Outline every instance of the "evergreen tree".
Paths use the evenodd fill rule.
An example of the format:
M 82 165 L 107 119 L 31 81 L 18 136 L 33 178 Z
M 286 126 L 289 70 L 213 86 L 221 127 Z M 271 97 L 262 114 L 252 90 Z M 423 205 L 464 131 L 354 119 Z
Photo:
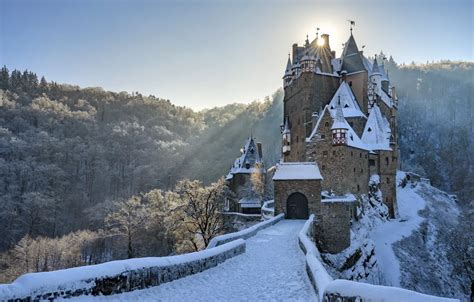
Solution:
M 0 89 L 7 90 L 9 87 L 9 72 L 7 67 L 5 66 L 3 66 L 0 72 Z
M 48 83 L 47 82 L 44 76 L 42 76 L 39 84 L 39 89 L 43 92 L 47 90 Z

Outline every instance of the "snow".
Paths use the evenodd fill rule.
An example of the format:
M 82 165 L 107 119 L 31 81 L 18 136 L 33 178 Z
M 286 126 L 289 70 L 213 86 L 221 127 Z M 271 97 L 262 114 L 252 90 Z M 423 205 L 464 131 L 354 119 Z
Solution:
M 390 141 L 391 131 L 390 126 L 388 122 L 383 116 L 378 105 L 374 104 L 370 111 L 369 117 L 365 126 L 364 131 L 362 137 L 362 141 L 372 150 L 386 150 L 391 151 L 390 145 Z
M 323 297 L 324 291 L 327 285 L 333 280 L 324 267 L 320 260 L 321 259 L 319 251 L 314 243 L 310 239 L 307 235 L 315 216 L 312 213 L 301 230 L 299 234 L 299 242 L 303 245 L 306 252 L 306 263 L 308 267 L 309 271 L 314 281 L 317 292 L 318 290 L 319 301 L 323 301 Z
M 354 297 L 358 296 L 362 298 L 362 301 L 385 302 L 421 302 L 419 301 L 440 302 L 457 301 L 459 300 L 431 296 L 407 290 L 399 288 L 384 286 L 379 286 L 363 283 L 355 282 L 347 280 L 335 280 L 326 286 L 326 292 L 334 293 L 338 293 L 345 296 L 350 296 Z
M 332 196 L 322 199 L 321 198 L 321 202 L 326 203 L 346 202 L 350 203 L 356 201 L 356 197 L 352 194 L 345 194 L 347 195 L 339 196 Z
M 209 243 L 207 249 L 210 249 L 223 243 L 224 242 L 228 242 L 231 240 L 235 240 L 239 238 L 247 238 L 251 236 L 255 232 L 276 223 L 284 218 L 284 214 L 282 213 L 271 219 L 261 222 L 243 230 L 218 236 L 212 239 Z
M 293 162 L 289 163 L 282 163 L 278 164 L 274 175 L 272 180 L 321 180 L 323 179 L 321 175 L 318 167 L 315 162 Z
M 339 102 L 342 108 L 344 118 L 351 117 L 365 117 L 361 110 L 357 101 L 351 89 L 348 84 L 344 80 L 340 85 L 338 89 L 329 103 L 329 106 L 333 114 Z
M 42 292 L 54 291 L 61 287 L 69 289 L 75 289 L 84 288 L 91 285 L 91 283 L 84 281 L 102 277 L 115 276 L 127 271 L 136 270 L 148 267 L 153 267 L 166 266 L 185 263 L 215 256 L 232 249 L 244 243 L 244 240 L 240 239 L 219 246 L 211 249 L 181 255 L 165 257 L 154 257 L 138 258 L 125 260 L 113 261 L 96 265 L 85 266 L 48 272 L 32 273 L 23 275 L 16 279 L 13 283 L 9 284 L 0 285 L 0 300 L 6 297 L 15 296 L 26 296 L 35 291 Z
M 200 273 L 154 287 L 113 296 L 91 297 L 84 296 L 66 300 L 68 301 L 174 301 L 309 301 L 313 301 L 317 299 L 306 273 L 305 266 L 305 257 L 298 245 L 298 233 L 305 223 L 301 220 L 282 220 L 273 227 L 260 231 L 257 235 L 247 240 L 246 253 L 228 260 L 223 264 Z
M 417 194 L 409 185 L 404 188 L 397 187 L 397 196 L 399 216 L 398 218 L 379 225 L 375 227 L 369 236 L 374 242 L 376 246 L 376 254 L 383 272 L 386 283 L 392 286 L 400 286 L 400 264 L 398 259 L 395 255 L 392 246 L 392 244 L 408 236 L 419 227 L 421 223 L 424 219 L 419 216 L 418 212 L 424 209 L 426 205 L 424 199 Z M 405 173 L 397 173 L 398 180 Z
M 243 198 L 238 201 L 238 204 L 239 202 L 241 208 L 260 208 L 261 206 L 261 202 L 259 199 L 255 199 Z

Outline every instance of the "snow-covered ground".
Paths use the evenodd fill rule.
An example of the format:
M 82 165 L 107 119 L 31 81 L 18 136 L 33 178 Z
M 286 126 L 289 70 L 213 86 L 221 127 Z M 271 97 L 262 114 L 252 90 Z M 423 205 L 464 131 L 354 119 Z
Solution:
M 298 245 L 298 234 L 306 221 L 300 220 L 284 220 L 269 228 L 265 229 L 257 233 L 257 235 L 247 240 L 247 252 L 235 257 L 216 267 L 197 274 L 155 287 L 112 296 L 94 297 L 84 296 L 66 301 L 309 301 L 317 299 L 306 273 L 305 268 L 305 257 Z
M 395 286 L 400 287 L 400 265 L 399 261 L 395 255 L 392 244 L 408 236 L 419 227 L 421 223 L 424 219 L 419 216 L 418 212 L 426 207 L 424 199 L 419 196 L 412 187 L 408 185 L 404 188 L 397 187 L 397 192 L 398 210 L 399 218 L 377 225 L 368 236 L 374 241 L 376 249 L 376 256 L 384 276 L 385 285 Z

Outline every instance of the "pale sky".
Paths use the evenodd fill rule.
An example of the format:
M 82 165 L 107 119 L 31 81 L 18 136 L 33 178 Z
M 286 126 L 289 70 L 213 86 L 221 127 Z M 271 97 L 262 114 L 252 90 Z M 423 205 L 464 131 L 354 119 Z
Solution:
M 281 86 L 283 73 L 289 51 L 294 42 L 302 44 L 307 33 L 311 40 L 315 37 L 316 27 L 329 34 L 331 47 L 339 54 L 349 34 L 348 19 L 355 20 L 354 36 L 359 46 L 366 45 L 364 52 L 368 57 L 383 50 L 398 62 L 421 62 L 444 59 L 474 61 L 473 48 L 473 4 L 470 0 L 328 1 L 222 1 L 214 0 L 210 1 L 54 0 L 0 0 L 0 64 L 12 69 L 29 69 L 54 81 L 87 87 L 98 86 L 114 91 L 133 91 L 168 99 L 173 103 L 199 109 L 239 102 L 246 103 L 270 95 Z

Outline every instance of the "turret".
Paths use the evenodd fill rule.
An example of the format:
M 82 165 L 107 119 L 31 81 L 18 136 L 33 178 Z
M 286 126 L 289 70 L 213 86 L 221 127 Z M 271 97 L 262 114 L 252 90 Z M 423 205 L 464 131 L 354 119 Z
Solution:
M 317 58 L 313 55 L 309 54 L 305 54 L 301 59 L 301 68 L 302 72 L 315 72 L 316 68 L 316 64 Z
M 286 87 L 291 83 L 292 79 L 292 64 L 290 58 L 290 54 L 288 54 L 288 59 L 285 71 L 283 78 L 283 83 L 284 87 Z
M 334 122 L 331 128 L 333 138 L 332 143 L 334 146 L 339 145 L 346 145 L 347 143 L 347 136 L 348 128 L 345 120 L 343 114 L 342 108 L 339 100 L 336 109 L 336 114 L 334 120 Z
M 291 134 L 288 123 L 288 117 L 285 117 L 285 121 L 282 133 L 282 148 L 283 154 L 287 155 L 291 150 Z

